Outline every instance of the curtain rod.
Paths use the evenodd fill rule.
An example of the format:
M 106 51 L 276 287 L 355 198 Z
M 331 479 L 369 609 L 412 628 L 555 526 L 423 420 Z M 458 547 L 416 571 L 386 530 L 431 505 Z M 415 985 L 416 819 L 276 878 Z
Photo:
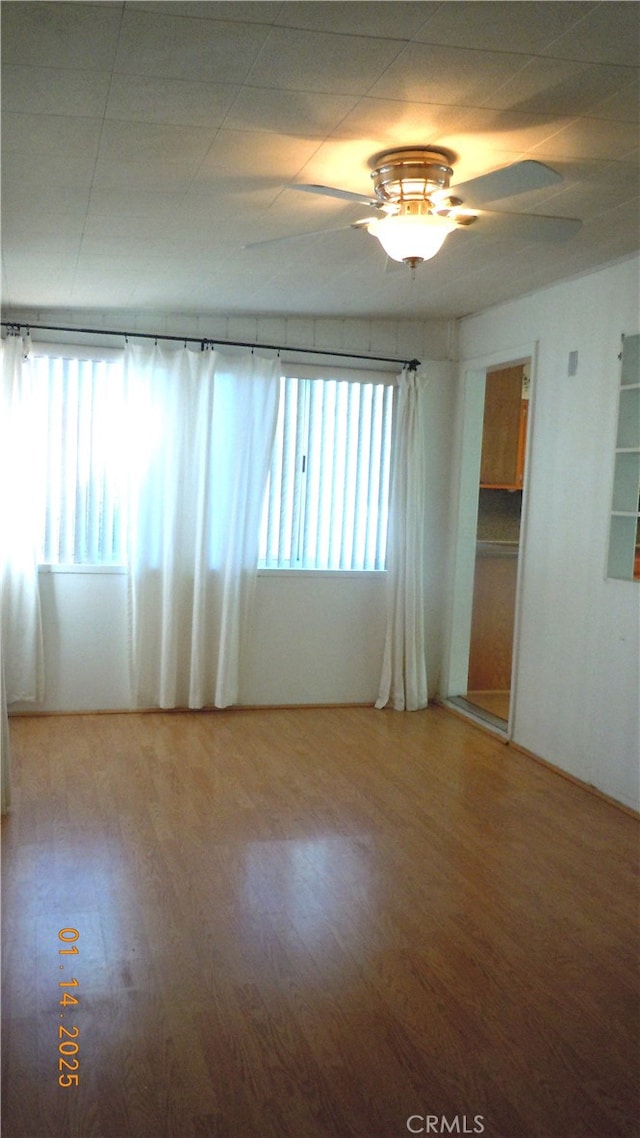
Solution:
M 313 349 L 288 347 L 271 344 L 262 344 L 217 338 L 172 335 L 168 334 L 59 326 L 2 320 L 0 324 L 8 329 L 37 329 L 45 331 L 124 337 L 125 341 L 131 338 L 158 339 L 185 343 L 199 343 L 202 350 L 209 345 L 213 346 L 218 345 L 251 348 L 261 348 L 269 350 L 295 352 L 378 362 L 387 362 L 407 367 L 411 370 L 416 370 L 421 361 L 414 359 L 407 361 L 393 357 L 373 356 L 322 349 Z

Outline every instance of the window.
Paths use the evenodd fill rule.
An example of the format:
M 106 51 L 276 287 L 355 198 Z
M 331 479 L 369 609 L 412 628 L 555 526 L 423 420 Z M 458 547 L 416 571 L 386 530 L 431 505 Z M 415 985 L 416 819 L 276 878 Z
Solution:
M 393 386 L 381 383 L 282 378 L 279 417 L 263 517 L 259 565 L 265 568 L 297 568 L 343 570 L 382 570 L 385 566 L 392 428 Z
M 116 564 L 125 562 L 126 534 L 126 415 L 122 358 L 90 359 L 32 354 L 33 379 L 32 438 L 35 444 L 42 489 L 38 525 L 40 562 L 48 564 Z
M 265 501 L 260 543 L 260 567 L 352 570 L 380 570 L 385 568 L 394 388 L 387 382 L 362 382 L 340 379 L 282 378 L 276 438 Z M 39 561 L 44 564 L 113 565 L 126 563 L 127 531 L 127 487 L 132 475 L 130 456 L 149 434 L 149 420 L 136 432 L 136 409 L 125 389 L 122 353 L 37 346 L 32 351 L 34 400 L 29 415 L 39 493 Z

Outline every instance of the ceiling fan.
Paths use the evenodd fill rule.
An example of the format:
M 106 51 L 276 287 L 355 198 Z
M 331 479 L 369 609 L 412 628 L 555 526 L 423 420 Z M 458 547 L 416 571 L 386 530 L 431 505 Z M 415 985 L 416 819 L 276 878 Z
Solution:
M 582 224 L 580 219 L 484 210 L 481 206 L 526 192 L 550 186 L 561 181 L 561 175 L 547 165 L 534 160 L 524 160 L 452 186 L 454 153 L 428 145 L 396 148 L 378 153 L 371 160 L 374 197 L 368 197 L 346 190 L 317 184 L 292 184 L 289 189 L 328 196 L 367 206 L 376 210 L 376 215 L 363 218 L 343 228 L 363 229 L 377 238 L 388 256 L 394 260 L 406 263 L 414 270 L 416 265 L 435 256 L 450 233 L 467 227 L 484 217 L 511 218 L 518 221 L 528 239 L 560 241 L 575 234 Z M 325 230 L 262 241 L 246 246 L 250 248 L 333 231 Z

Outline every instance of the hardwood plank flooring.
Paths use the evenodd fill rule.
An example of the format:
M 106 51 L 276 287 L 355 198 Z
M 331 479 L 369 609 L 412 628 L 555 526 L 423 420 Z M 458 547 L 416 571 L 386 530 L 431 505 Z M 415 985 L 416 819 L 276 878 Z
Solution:
M 510 691 L 468 691 L 466 694 L 467 701 L 497 716 L 507 722 L 509 718 L 510 702 Z
M 353 708 L 15 718 L 11 722 L 14 777 L 14 810 L 3 821 L 3 1138 L 393 1138 L 412 1133 L 482 1133 L 489 1138 L 633 1138 L 638 1135 L 638 820 L 438 707 L 408 714 Z M 60 1059 L 79 1070 L 79 1085 L 58 1086 Z M 58 1004 L 64 991 L 76 993 L 77 1005 Z M 59 939 L 65 928 L 79 931 L 75 943 Z

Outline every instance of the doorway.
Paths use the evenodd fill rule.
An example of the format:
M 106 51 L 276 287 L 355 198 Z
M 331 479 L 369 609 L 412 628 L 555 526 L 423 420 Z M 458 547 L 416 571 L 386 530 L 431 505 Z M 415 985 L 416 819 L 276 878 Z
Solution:
M 490 363 L 467 374 L 462 428 L 457 547 L 455 563 L 449 668 L 449 701 L 465 712 L 510 737 L 512 733 L 514 657 L 517 620 L 517 603 L 529 413 L 532 353 L 510 362 Z

